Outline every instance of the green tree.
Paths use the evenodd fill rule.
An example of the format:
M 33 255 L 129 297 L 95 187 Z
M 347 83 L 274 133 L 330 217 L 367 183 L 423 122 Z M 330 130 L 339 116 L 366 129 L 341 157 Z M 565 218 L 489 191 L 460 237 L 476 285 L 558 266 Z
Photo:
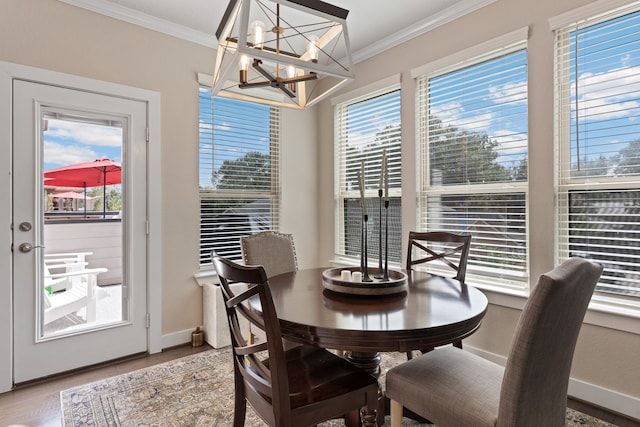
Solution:
M 572 178 L 596 176 L 603 176 L 609 174 L 609 170 L 617 163 L 620 156 L 616 155 L 608 158 L 601 154 L 601 155 L 594 159 L 585 157 L 581 160 L 580 165 L 576 164 L 572 165 L 571 172 Z
M 271 158 L 269 154 L 263 154 L 259 152 L 250 152 L 239 158 L 234 160 L 225 160 L 215 175 L 215 178 L 218 182 L 217 189 L 251 190 L 258 191 L 269 191 L 271 187 Z
M 617 175 L 640 175 L 640 139 L 636 139 L 628 144 L 625 148 L 621 149 L 617 158 L 617 164 L 614 170 Z
M 517 165 L 513 166 L 511 173 L 513 181 L 526 181 L 528 178 L 528 163 L 527 158 L 522 158 Z
M 489 137 L 486 133 L 472 132 L 450 125 L 445 125 L 438 118 L 430 117 L 429 125 L 430 141 L 429 147 L 430 155 L 431 179 L 441 181 L 437 184 L 448 185 L 498 182 L 509 181 L 512 173 L 506 168 L 496 161 L 499 154 L 497 150 L 499 143 Z

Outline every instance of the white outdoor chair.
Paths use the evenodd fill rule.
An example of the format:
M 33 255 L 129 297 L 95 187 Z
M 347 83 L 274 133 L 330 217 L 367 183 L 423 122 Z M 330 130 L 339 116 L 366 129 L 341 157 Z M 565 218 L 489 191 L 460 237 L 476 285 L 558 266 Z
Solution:
M 45 278 L 48 283 L 44 286 L 50 294 L 57 292 L 66 290 L 74 284 L 79 282 L 81 276 L 76 275 L 64 276 L 58 276 L 58 273 L 70 273 L 86 269 L 88 263 L 85 258 L 93 253 L 91 252 L 75 252 L 73 253 L 65 253 L 45 254 L 44 257 Z M 50 276 L 57 275 L 55 279 Z
M 95 268 L 93 269 L 85 269 L 69 272 L 45 275 L 44 282 L 44 303 L 45 307 L 44 312 L 44 323 L 45 325 L 65 316 L 76 312 L 86 306 L 86 322 L 95 322 L 96 318 L 96 296 L 97 276 L 102 273 L 107 272 L 108 268 Z M 51 286 L 55 283 L 59 283 L 60 279 L 69 281 L 70 286 L 66 290 L 50 294 L 46 289 L 48 285 Z

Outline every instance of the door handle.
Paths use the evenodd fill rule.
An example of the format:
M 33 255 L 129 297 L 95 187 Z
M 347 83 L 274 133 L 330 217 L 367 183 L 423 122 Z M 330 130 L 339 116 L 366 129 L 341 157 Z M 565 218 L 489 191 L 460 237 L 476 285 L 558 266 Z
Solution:
M 19 247 L 20 252 L 24 253 L 28 253 L 32 251 L 33 249 L 38 248 L 43 248 L 45 247 L 41 245 L 37 245 L 35 246 L 29 243 L 25 243 L 27 242 L 20 244 Z

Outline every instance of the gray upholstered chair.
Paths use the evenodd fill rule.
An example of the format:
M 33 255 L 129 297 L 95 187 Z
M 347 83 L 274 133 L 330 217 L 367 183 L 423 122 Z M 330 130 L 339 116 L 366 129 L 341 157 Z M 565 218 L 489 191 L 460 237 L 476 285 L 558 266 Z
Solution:
M 266 231 L 260 233 L 240 238 L 240 243 L 242 251 L 244 263 L 247 265 L 262 265 L 269 278 L 280 274 L 297 271 L 297 259 L 292 235 L 271 231 Z
M 386 395 L 391 401 L 392 426 L 400 426 L 403 406 L 440 426 L 554 427 L 564 425 L 566 416 L 567 390 L 571 366 L 577 338 L 591 297 L 602 270 L 601 266 L 580 258 L 571 258 L 541 277 L 525 305 L 515 332 L 511 349 L 504 368 L 480 357 L 454 347 L 438 349 L 394 367 L 386 374 Z
M 252 266 L 259 265 L 263 267 L 266 273 L 268 278 L 281 274 L 297 271 L 297 260 L 294 243 L 292 235 L 273 231 L 267 231 L 240 238 L 240 244 L 243 256 L 244 265 Z M 249 331 L 248 342 L 253 343 L 256 336 L 265 339 L 263 332 L 250 326 Z

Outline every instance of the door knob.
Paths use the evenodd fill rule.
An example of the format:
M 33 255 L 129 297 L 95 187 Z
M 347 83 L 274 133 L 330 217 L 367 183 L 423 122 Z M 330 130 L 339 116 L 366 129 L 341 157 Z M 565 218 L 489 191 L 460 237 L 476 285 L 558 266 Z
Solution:
M 41 245 L 37 245 L 35 246 L 29 243 L 23 243 L 19 245 L 19 250 L 24 253 L 28 253 L 32 250 L 36 248 L 43 248 L 45 247 Z

